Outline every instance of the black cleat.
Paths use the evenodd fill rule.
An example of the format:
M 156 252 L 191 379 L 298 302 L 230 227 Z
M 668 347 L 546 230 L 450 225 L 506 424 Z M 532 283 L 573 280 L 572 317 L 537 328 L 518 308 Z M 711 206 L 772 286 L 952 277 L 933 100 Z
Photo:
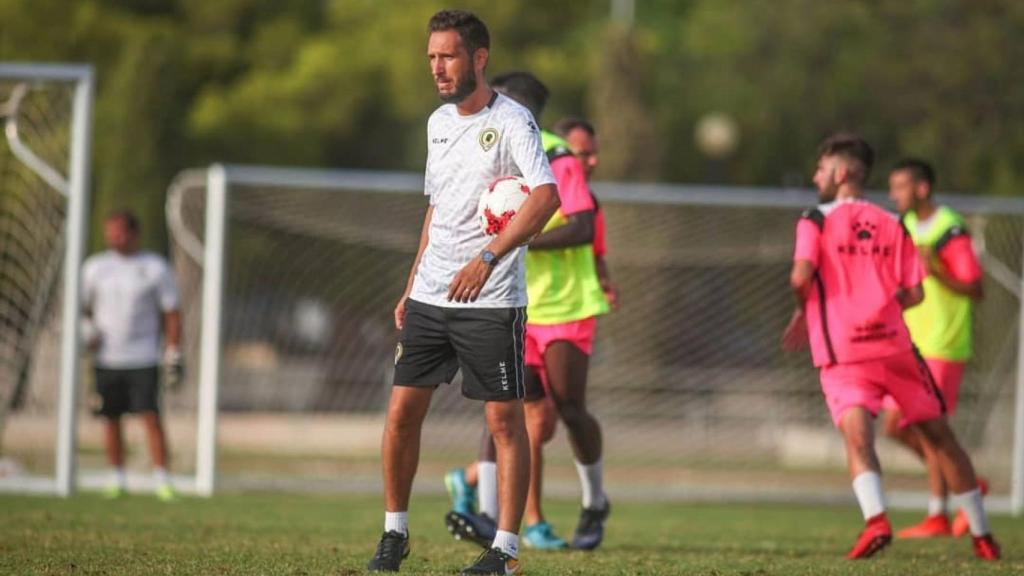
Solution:
M 486 515 L 465 514 L 450 510 L 445 517 L 445 524 L 448 530 L 456 540 L 465 540 L 476 544 L 488 550 L 494 540 L 497 528 L 495 521 Z
M 573 537 L 572 547 L 577 549 L 584 550 L 592 550 L 597 548 L 601 543 L 603 539 L 604 529 L 604 523 L 609 515 L 610 511 L 610 503 L 606 498 L 604 508 L 583 508 Z
M 477 559 L 473 565 L 465 569 L 461 573 L 462 576 L 471 575 L 491 575 L 506 576 L 518 573 L 520 568 L 518 559 L 514 558 L 507 554 L 496 548 L 488 548 Z
M 408 536 L 396 531 L 386 531 L 382 536 L 374 556 L 368 564 L 367 569 L 372 572 L 398 572 L 402 561 L 409 555 L 410 549 Z

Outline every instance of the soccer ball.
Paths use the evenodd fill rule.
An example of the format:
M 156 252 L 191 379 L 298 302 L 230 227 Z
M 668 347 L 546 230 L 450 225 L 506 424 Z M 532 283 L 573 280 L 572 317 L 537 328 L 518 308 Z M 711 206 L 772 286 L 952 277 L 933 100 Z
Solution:
M 530 194 L 530 188 L 522 178 L 511 176 L 497 178 L 482 192 L 478 207 L 478 218 L 485 234 L 493 236 L 500 233 L 516 215 L 519 209 Z

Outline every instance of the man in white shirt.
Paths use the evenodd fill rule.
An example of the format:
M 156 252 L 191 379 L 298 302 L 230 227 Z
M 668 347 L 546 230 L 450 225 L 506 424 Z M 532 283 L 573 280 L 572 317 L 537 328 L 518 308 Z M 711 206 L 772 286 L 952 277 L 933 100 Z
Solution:
M 395 309 L 395 323 L 401 333 L 396 353 L 395 378 L 382 442 L 386 510 L 384 534 L 368 567 L 371 571 L 397 571 L 409 550 L 407 509 L 419 455 L 420 431 L 435 387 L 450 382 L 461 368 L 463 396 L 483 401 L 487 420 L 496 444 L 500 511 L 494 543 L 463 574 L 510 574 L 518 572 L 518 534 L 526 499 L 530 469 L 529 451 L 523 406 L 524 382 L 523 348 L 526 317 L 525 244 L 541 230 L 559 205 L 558 194 L 535 121 L 527 109 L 490 89 L 484 75 L 491 45 L 487 28 L 474 14 L 458 10 L 437 12 L 430 20 L 427 54 L 435 84 L 443 104 L 428 120 L 425 192 L 429 197 L 419 248 L 404 292 Z M 515 219 L 496 237 L 486 236 L 475 215 L 480 194 L 495 178 L 520 175 L 532 190 Z
M 108 250 L 88 258 L 83 266 L 83 336 L 89 349 L 94 352 L 95 382 L 100 404 L 95 412 L 105 419 L 104 443 L 109 463 L 113 469 L 113 481 L 106 493 L 109 497 L 122 496 L 126 490 L 121 419 L 124 414 L 138 414 L 144 424 L 158 488 L 156 494 L 162 500 L 172 500 L 175 495 L 168 478 L 166 441 L 160 417 L 160 367 L 163 362 L 164 386 L 175 387 L 181 379 L 180 326 L 177 291 L 172 272 L 166 260 L 157 254 L 139 251 L 139 220 L 130 212 L 120 211 L 111 214 L 105 221 L 104 235 Z M 163 350 L 161 354 L 161 331 L 163 335 Z

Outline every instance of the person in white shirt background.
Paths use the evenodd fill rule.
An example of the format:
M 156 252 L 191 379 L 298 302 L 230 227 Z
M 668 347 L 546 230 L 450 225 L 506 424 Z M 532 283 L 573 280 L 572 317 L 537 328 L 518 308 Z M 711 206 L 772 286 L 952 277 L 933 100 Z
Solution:
M 162 500 L 174 500 L 175 494 L 168 477 L 168 448 L 160 413 L 160 385 L 174 389 L 182 379 L 179 300 L 172 271 L 166 259 L 159 255 L 140 250 L 140 226 L 138 218 L 129 211 L 116 211 L 107 217 L 104 224 L 104 236 L 107 250 L 89 257 L 83 265 L 83 340 L 93 354 L 97 400 L 96 414 L 104 419 L 104 447 L 114 478 L 105 493 L 108 497 L 118 497 L 126 493 L 122 417 L 129 414 L 138 416 L 144 427 L 157 486 L 156 495 Z

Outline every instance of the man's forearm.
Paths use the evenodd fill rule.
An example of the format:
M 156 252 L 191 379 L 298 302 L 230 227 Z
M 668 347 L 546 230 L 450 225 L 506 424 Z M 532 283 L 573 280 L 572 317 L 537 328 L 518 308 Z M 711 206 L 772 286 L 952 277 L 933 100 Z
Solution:
M 176 348 L 180 348 L 181 338 L 181 328 L 180 315 L 178 311 L 170 311 L 163 314 L 165 338 L 165 346 Z
M 567 224 L 542 233 L 529 243 L 530 250 L 541 250 L 560 249 L 589 244 L 593 242 L 594 235 L 593 212 L 585 212 L 571 215 Z
M 525 244 L 540 232 L 560 205 L 555 185 L 547 184 L 538 187 L 533 191 L 516 216 L 503 231 L 488 244 L 487 249 L 494 253 L 499 259 L 521 245 Z

